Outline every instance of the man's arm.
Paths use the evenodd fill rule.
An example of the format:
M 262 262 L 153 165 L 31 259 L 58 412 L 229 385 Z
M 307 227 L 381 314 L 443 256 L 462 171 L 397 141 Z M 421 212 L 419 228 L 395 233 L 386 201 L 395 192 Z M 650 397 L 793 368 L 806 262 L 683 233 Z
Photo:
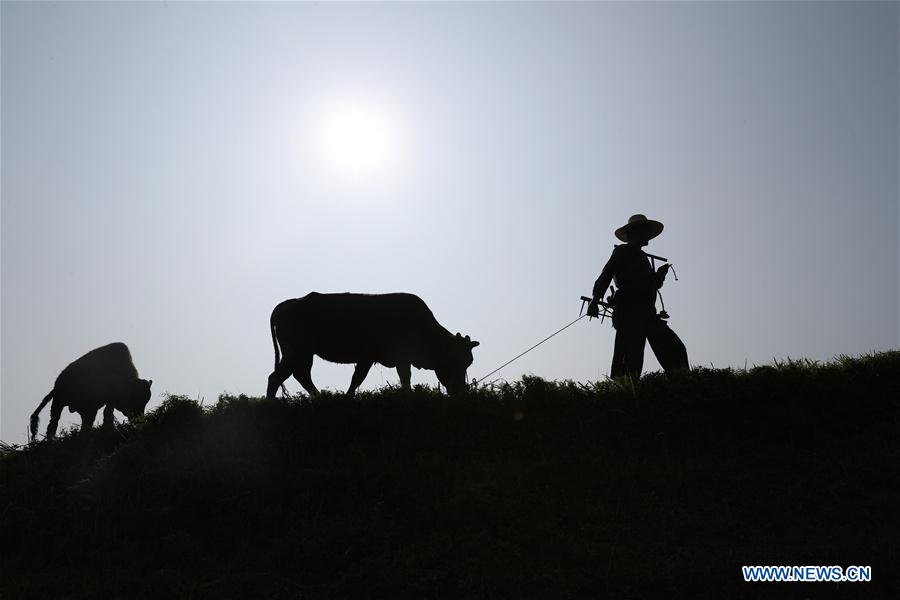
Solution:
M 618 246 L 616 247 L 603 269 L 600 275 L 595 282 L 593 289 L 593 301 L 601 301 L 603 297 L 610 285 L 621 260 L 621 253 Z
M 610 285 L 620 262 L 622 254 L 619 250 L 620 247 L 616 247 L 613 252 L 595 283 L 593 288 L 592 299 L 588 306 L 587 314 L 591 317 L 599 317 L 599 302 L 603 299 L 603 295 Z

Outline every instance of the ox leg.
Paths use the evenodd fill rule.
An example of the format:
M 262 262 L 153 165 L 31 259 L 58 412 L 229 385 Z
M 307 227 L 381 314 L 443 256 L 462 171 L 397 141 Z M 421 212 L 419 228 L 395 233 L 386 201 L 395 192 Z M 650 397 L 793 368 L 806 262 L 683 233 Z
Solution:
M 296 368 L 292 371 L 295 378 L 307 392 L 311 396 L 319 394 L 319 391 L 314 384 L 311 377 L 311 371 L 314 355 L 311 353 L 295 360 Z
M 399 377 L 402 389 L 407 390 L 411 389 L 411 364 L 398 364 L 397 368 L 397 372 Z
M 356 364 L 355 368 L 347 394 L 348 395 L 352 396 L 364 380 L 373 364 L 372 362 L 367 363 L 361 362 Z
M 64 407 L 64 402 L 55 398 L 54 399 L 51 406 L 51 414 L 46 433 L 46 437 L 50 439 L 54 438 L 57 430 L 59 420 Z
M 293 370 L 290 364 L 283 359 L 268 378 L 266 399 L 275 399 L 276 397 L 278 388 L 282 385 L 287 378 L 291 376 Z

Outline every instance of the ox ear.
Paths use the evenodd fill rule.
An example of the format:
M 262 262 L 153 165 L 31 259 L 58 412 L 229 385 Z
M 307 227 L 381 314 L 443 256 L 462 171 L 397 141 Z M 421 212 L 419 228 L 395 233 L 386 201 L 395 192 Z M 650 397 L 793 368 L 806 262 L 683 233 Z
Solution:
M 480 345 L 480 342 L 478 341 L 469 341 L 469 344 L 471 348 L 472 348 L 476 347 Z

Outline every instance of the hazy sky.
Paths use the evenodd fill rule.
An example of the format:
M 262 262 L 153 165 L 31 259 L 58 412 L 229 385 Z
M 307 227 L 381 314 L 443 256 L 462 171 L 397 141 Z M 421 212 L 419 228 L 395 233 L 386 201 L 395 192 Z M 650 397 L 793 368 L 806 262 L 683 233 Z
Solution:
M 128 343 L 142 377 L 153 378 L 153 406 L 169 391 L 214 402 L 220 392 L 262 395 L 274 360 L 268 324 L 271 309 L 281 300 L 314 291 L 413 292 L 425 299 L 442 325 L 482 341 L 468 376 L 479 377 L 573 319 L 616 242 L 612 232 L 637 211 L 664 222 L 666 231 L 646 248 L 673 261 L 680 282 L 670 278 L 663 290 L 671 325 L 685 340 L 692 364 L 741 367 L 791 356 L 818 359 L 900 347 L 900 218 L 898 214 L 899 3 L 850 2 L 750 3 L 20 3 L 2 2 L 2 440 L 23 442 L 28 418 L 64 366 L 87 351 L 114 340 Z M 598 380 L 608 373 L 614 336 L 611 326 L 584 320 L 499 373 L 510 381 L 530 372 L 551 379 Z M 316 361 L 312 375 L 319 387 L 346 389 L 353 368 Z M 398 382 L 395 370 L 374 367 L 363 387 Z M 436 383 L 433 372 L 414 371 L 414 382 Z M 648 347 L 645 369 L 659 368 Z

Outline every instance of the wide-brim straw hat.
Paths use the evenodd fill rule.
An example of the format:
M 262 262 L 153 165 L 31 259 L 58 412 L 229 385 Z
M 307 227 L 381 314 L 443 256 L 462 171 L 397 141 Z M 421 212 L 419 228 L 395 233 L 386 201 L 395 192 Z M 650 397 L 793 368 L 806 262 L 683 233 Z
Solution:
M 635 214 L 630 217 L 627 224 L 621 227 L 615 231 L 615 236 L 620 240 L 627 243 L 635 239 L 647 241 L 656 237 L 663 231 L 664 227 L 662 223 L 658 221 L 647 219 L 645 215 L 641 214 Z

